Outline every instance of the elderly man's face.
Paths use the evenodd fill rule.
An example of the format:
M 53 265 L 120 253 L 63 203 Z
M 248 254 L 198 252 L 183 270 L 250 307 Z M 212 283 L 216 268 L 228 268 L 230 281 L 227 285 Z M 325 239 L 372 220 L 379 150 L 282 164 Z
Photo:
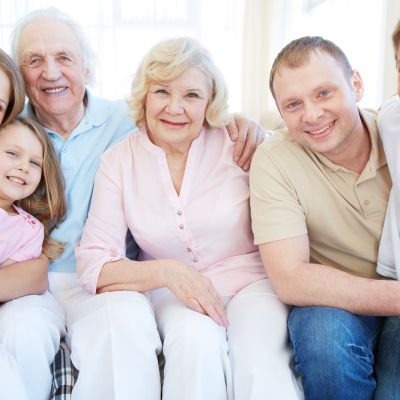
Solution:
M 82 110 L 87 76 L 82 59 L 82 52 L 77 37 L 67 24 L 60 21 L 52 20 L 41 20 L 30 23 L 22 30 L 18 52 L 20 68 L 24 78 L 27 94 L 35 109 L 40 123 L 49 119 L 75 118 Z

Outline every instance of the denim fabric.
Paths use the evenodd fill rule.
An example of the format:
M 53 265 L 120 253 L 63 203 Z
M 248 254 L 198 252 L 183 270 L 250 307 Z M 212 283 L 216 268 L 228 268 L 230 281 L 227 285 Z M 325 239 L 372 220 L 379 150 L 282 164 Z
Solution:
M 376 374 L 378 386 L 375 395 L 375 400 L 400 400 L 400 317 L 387 317 L 384 323 L 379 341 L 376 359 Z
M 373 398 L 376 386 L 373 367 L 374 363 L 374 352 L 381 327 L 383 319 L 378 317 L 363 316 L 355 315 L 344 310 L 326 307 L 294 307 L 290 314 L 288 322 L 289 333 L 295 356 L 296 372 L 302 377 L 305 396 L 306 400 L 367 400 Z

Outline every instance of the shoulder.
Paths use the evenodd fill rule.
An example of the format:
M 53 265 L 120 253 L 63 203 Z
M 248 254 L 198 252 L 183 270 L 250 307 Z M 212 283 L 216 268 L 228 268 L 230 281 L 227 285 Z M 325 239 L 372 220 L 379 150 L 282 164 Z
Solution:
M 134 126 L 134 122 L 129 118 L 129 112 L 127 104 L 123 99 L 115 100 L 106 99 L 101 97 L 94 96 L 87 90 L 87 108 L 86 113 L 89 119 L 96 125 L 101 125 L 105 123 L 117 123 L 130 126 L 131 130 Z
M 378 126 L 381 126 L 381 124 L 385 124 L 387 122 L 391 123 L 395 118 L 399 119 L 400 117 L 400 99 L 398 95 L 396 95 L 384 101 L 379 111 L 378 122 Z
M 22 208 L 15 206 L 15 208 L 17 211 L 20 217 L 21 217 L 25 220 L 26 224 L 25 224 L 30 230 L 35 231 L 39 231 L 37 232 L 43 231 L 43 224 L 36 218 L 35 217 L 24 210 Z
M 273 134 L 265 139 L 263 143 L 259 145 L 253 158 L 255 163 L 259 162 L 263 162 L 267 159 L 276 163 L 285 165 L 289 160 L 307 157 L 307 151 L 303 147 L 290 137 L 286 128 L 284 128 L 273 132 Z
M 135 151 L 137 151 L 137 143 L 139 135 L 140 129 L 134 129 L 125 137 L 111 146 L 110 148 L 105 151 L 101 157 L 102 161 L 113 162 L 120 160 L 126 162 L 128 157 L 133 154 L 133 149 L 135 146 Z

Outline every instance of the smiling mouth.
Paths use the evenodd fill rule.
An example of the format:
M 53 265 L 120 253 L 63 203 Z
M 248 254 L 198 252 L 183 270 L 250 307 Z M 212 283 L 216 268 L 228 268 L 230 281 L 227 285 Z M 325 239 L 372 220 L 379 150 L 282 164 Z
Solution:
M 47 94 L 58 94 L 65 91 L 68 88 L 64 86 L 64 87 L 51 88 L 47 89 L 43 89 L 43 91 Z
M 333 122 L 331 122 L 318 130 L 312 131 L 305 131 L 309 134 L 313 136 L 318 136 L 326 132 L 333 124 Z
M 161 118 L 161 122 L 166 124 L 169 125 L 177 127 L 181 127 L 185 126 L 188 122 L 180 122 L 170 121 L 162 119 Z
M 26 185 L 25 179 L 24 181 L 23 179 L 13 176 L 8 176 L 7 179 L 14 183 L 18 184 L 19 185 Z

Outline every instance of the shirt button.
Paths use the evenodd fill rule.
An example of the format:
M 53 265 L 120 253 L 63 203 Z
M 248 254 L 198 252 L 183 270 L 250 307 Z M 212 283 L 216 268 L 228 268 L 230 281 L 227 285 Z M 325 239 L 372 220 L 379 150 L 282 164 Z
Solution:
M 191 252 L 192 251 L 191 248 L 187 248 L 187 252 Z
M 179 227 L 179 229 L 184 229 L 184 225 L 182 224 L 180 224 Z
M 364 203 L 365 206 L 367 206 L 371 203 L 370 202 L 369 200 L 365 200 Z
M 183 212 L 179 210 L 178 212 L 177 210 L 177 215 L 182 215 L 183 213 Z
M 198 258 L 196 257 L 194 257 L 193 260 L 193 262 L 196 262 L 194 263 L 198 262 Z

